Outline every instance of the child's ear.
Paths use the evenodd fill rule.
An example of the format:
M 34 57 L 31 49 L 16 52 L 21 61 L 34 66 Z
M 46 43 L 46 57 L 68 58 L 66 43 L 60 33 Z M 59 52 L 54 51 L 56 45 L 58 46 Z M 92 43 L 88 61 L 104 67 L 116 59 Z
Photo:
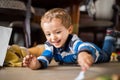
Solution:
M 71 25 L 68 29 L 69 33 L 71 34 L 73 31 L 73 26 Z

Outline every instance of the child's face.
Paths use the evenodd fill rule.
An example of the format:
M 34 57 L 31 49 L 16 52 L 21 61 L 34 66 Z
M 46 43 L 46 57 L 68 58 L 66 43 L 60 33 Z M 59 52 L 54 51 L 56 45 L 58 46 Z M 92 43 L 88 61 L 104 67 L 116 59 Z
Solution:
M 65 43 L 67 39 L 69 34 L 71 31 L 71 29 L 66 29 L 65 26 L 64 27 L 61 23 L 61 20 L 59 19 L 54 18 L 54 19 L 51 20 L 53 21 L 43 23 L 42 28 L 44 32 L 47 39 L 48 42 L 49 40 L 49 44 L 50 43 L 56 47 L 57 48 L 58 48 L 62 47 Z

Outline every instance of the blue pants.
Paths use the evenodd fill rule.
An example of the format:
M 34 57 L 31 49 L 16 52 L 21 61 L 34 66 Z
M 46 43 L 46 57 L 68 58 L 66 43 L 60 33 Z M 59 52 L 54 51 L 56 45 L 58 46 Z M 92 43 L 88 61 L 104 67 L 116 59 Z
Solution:
M 93 54 L 92 55 L 95 60 L 94 59 L 95 63 L 109 62 L 110 60 L 111 55 L 114 50 L 115 52 L 115 45 L 116 39 L 115 38 L 110 36 L 106 36 L 104 40 L 103 48 L 102 49 L 96 45 L 92 43 L 86 42 L 84 42 L 81 44 L 85 46 L 81 47 L 81 49 L 85 49 L 89 51 L 91 51 L 89 52 Z

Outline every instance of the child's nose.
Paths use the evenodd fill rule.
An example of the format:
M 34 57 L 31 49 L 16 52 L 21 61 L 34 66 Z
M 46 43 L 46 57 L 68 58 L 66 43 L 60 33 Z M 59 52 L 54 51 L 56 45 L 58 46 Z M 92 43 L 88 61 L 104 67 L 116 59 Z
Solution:
M 56 40 L 57 39 L 56 35 L 53 34 L 51 37 L 52 40 Z

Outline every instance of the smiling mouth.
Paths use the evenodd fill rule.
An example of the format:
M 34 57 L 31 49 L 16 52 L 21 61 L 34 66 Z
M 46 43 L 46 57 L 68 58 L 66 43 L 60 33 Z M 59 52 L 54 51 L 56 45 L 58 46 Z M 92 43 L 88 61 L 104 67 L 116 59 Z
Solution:
M 57 40 L 59 41 L 51 42 L 56 45 L 60 43 L 61 40 Z

